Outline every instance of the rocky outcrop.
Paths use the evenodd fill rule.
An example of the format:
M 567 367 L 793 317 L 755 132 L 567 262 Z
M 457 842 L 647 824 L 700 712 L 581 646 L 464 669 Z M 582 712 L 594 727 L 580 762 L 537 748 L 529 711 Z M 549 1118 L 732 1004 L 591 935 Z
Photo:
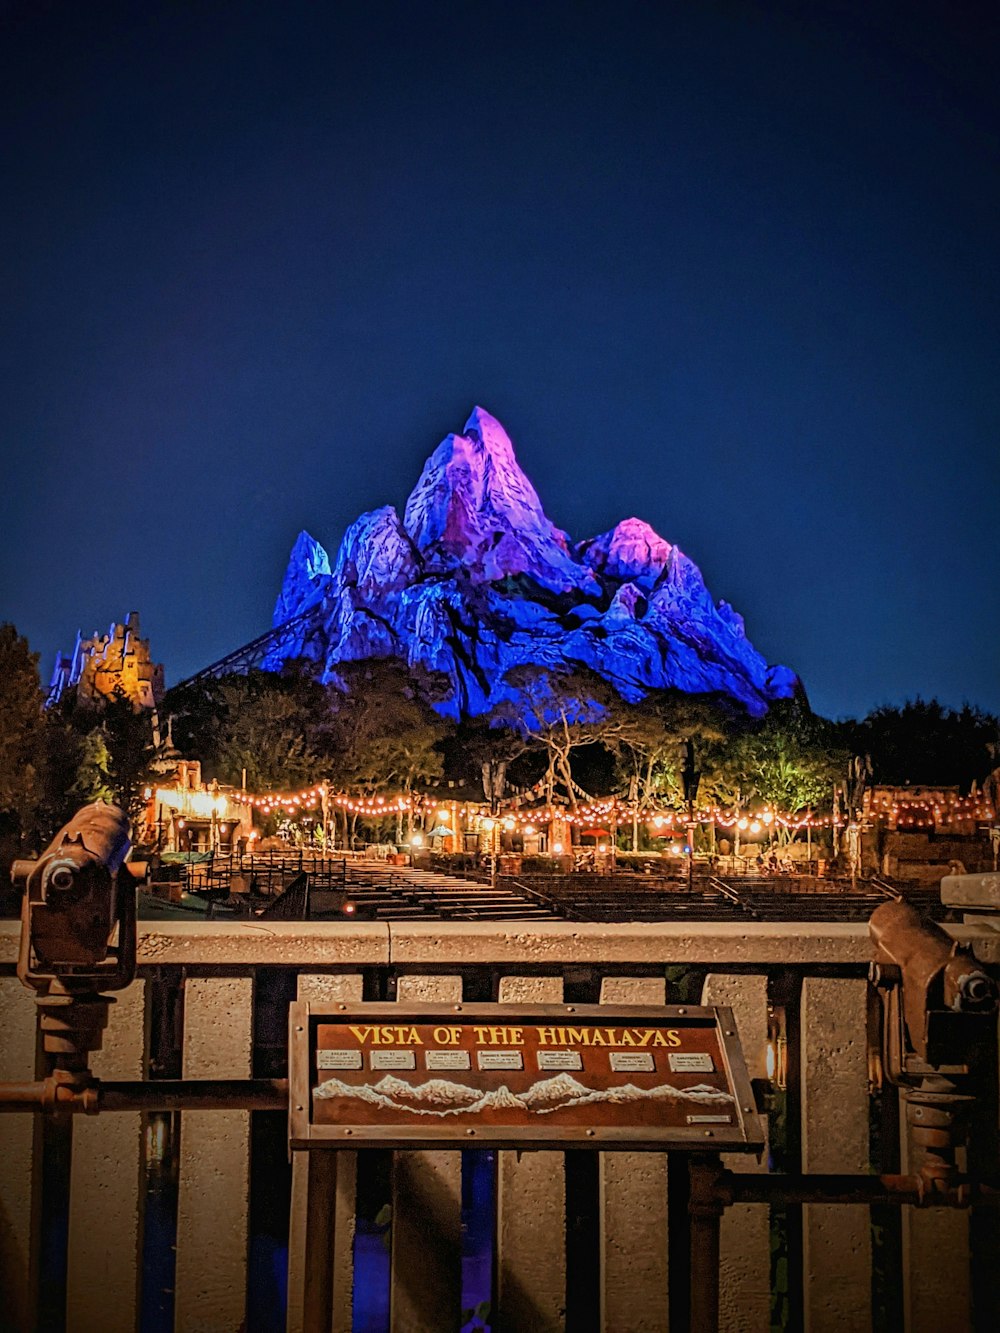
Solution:
M 547 518 L 535 489 L 518 465 L 510 439 L 497 420 L 477 406 L 460 435 L 449 434 L 429 458 L 406 505 L 402 522 L 391 505 L 361 516 L 346 532 L 333 566 L 323 548 L 305 532 L 297 538 L 275 609 L 274 626 L 305 614 L 303 625 L 284 637 L 277 657 L 303 656 L 315 661 L 325 679 L 334 676 L 339 661 L 391 655 L 447 676 L 453 688 L 445 712 L 476 716 L 513 697 L 504 677 L 513 666 L 590 667 L 633 702 L 651 689 L 671 687 L 690 692 L 724 692 L 758 715 L 775 699 L 790 696 L 799 683 L 788 667 L 770 667 L 747 640 L 742 619 L 726 602 L 714 603 L 696 564 L 639 518 L 624 519 L 608 532 L 575 545 Z

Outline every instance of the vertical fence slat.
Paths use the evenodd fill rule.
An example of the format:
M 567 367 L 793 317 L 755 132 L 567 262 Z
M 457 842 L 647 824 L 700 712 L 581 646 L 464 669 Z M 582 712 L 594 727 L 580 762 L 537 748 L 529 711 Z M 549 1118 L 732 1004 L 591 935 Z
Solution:
M 116 1113 L 93 1117 L 77 1116 L 74 1126 L 70 1204 L 67 1287 L 67 1333 L 88 1333 L 99 1326 L 103 1333 L 130 1333 L 136 1327 L 140 1268 L 140 1188 L 142 1177 L 142 1116 L 137 1113 Z M 145 1068 L 145 982 L 138 981 L 116 996 L 100 1051 L 93 1054 L 90 1068 L 101 1079 L 141 1079 Z
M 866 1025 L 867 983 L 862 980 L 810 977 L 803 980 L 800 1025 L 801 1034 L 802 1164 L 805 1172 L 867 1172 L 870 1168 Z M 869 1210 L 862 1205 L 804 1205 L 803 1210 L 803 1270 L 806 1333 L 830 1333 L 848 1328 L 862 1332 L 871 1327 L 871 1251 Z
M 720 1330 L 724 1333 L 766 1333 L 770 1326 L 770 1216 L 766 1205 L 743 1205 L 728 1208 L 723 1215 L 720 1236 Z M 703 1004 L 728 1006 L 732 1009 L 750 1077 L 762 1077 L 766 1074 L 767 1014 L 767 979 L 765 975 L 716 975 L 706 976 L 702 999 Z M 735 1171 L 766 1170 L 766 1155 L 759 1166 L 753 1158 L 743 1154 L 723 1154 L 725 1165 Z
M 600 1153 L 601 1323 L 603 1333 L 665 1333 L 668 1323 L 667 1163 L 665 1153 Z M 662 978 L 606 978 L 602 979 L 601 1002 L 608 1004 L 665 1004 L 666 984 Z
M 390 1333 L 420 1333 L 457 1328 L 461 1297 L 461 1154 L 455 1151 L 407 1151 L 394 1153 L 392 1179 L 393 1185 L 390 1308 Z M 409 976 L 398 979 L 397 1000 L 460 1003 L 462 996 L 462 977 Z
M 511 1150 L 498 1153 L 497 1192 L 497 1308 L 494 1324 L 499 1333 L 516 1333 L 529 1328 L 540 1333 L 557 1333 L 565 1327 L 566 1310 L 565 1155 L 559 1152 L 532 1152 L 519 1155 Z M 562 977 L 510 977 L 501 978 L 498 997 L 500 1004 L 559 1004 L 564 996 Z
M 178 1333 L 203 1333 L 207 1329 L 238 1330 L 245 1319 L 248 1242 L 250 1115 L 244 1111 L 184 1111 L 181 1118 L 181 1148 L 177 1224 L 175 1327 Z M 248 1077 L 251 1072 L 252 1034 L 252 981 L 248 978 L 188 978 L 185 985 L 183 1074 L 185 1078 Z
M 329 1328 L 332 1333 L 351 1333 L 353 1298 L 353 1253 L 356 1201 L 357 1155 L 351 1151 L 295 1151 L 292 1164 L 292 1190 L 289 1243 L 287 1333 L 303 1333 L 307 1327 L 317 1326 L 310 1311 L 310 1323 L 306 1316 L 306 1296 L 316 1300 L 315 1284 L 308 1276 L 307 1259 L 318 1248 L 333 1252 L 316 1256 L 319 1262 L 330 1265 L 332 1284 L 331 1309 L 318 1312 L 319 1326 Z M 332 975 L 303 974 L 298 977 L 297 999 L 317 1003 L 358 1002 L 363 996 L 363 977 L 359 974 Z M 317 1215 L 324 1206 L 333 1208 L 332 1232 Z
M 3 1294 L 3 1318 L 9 1320 L 9 1327 L 19 1333 L 34 1329 L 38 1254 L 35 1197 L 40 1186 L 35 1114 L 0 1114 L 0 1290 Z M 14 977 L 1 977 L 0 988 L 0 1081 L 30 1081 L 36 1077 L 36 1024 L 34 996 Z
M 969 1215 L 965 1210 L 938 1208 L 924 1210 L 905 1206 L 902 1210 L 902 1249 L 904 1328 L 907 1333 L 966 1333 L 971 1328 L 970 1307 L 971 1289 Z M 901 1164 L 904 1174 L 911 1168 L 907 1147 L 905 1104 L 900 1093 Z

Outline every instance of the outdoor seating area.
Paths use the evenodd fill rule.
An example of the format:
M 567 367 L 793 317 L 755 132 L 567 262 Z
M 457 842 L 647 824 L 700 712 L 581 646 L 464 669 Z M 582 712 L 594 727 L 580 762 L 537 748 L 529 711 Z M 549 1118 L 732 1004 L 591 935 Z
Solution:
M 300 850 L 213 858 L 167 868 L 167 879 L 155 878 L 143 895 L 141 917 L 204 915 L 214 918 L 308 920 L 492 920 L 501 921 L 559 919 L 597 922 L 716 921 L 864 921 L 885 898 L 899 895 L 937 920 L 948 914 L 935 890 L 873 878 L 835 879 L 806 875 L 713 875 L 700 865 L 692 877 L 618 870 L 613 873 L 510 874 L 470 868 L 468 857 L 435 856 L 432 868 L 391 864 L 354 853 L 323 857 Z

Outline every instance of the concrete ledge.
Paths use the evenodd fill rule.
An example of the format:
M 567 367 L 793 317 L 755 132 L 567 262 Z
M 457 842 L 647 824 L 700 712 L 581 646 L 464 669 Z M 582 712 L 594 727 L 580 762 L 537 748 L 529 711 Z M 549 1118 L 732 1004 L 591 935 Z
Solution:
M 559 966 L 566 964 L 644 964 L 741 965 L 786 964 L 797 966 L 832 964 L 866 965 L 872 952 L 866 923 L 773 922 L 744 924 L 737 922 L 707 923 L 430 922 L 332 922 L 298 923 L 170 922 L 139 929 L 139 967 L 160 965 L 219 966 L 291 966 L 309 969 L 371 965 L 454 967 L 479 964 Z M 1000 928 L 980 923 L 947 927 L 954 939 L 973 945 L 982 961 L 1000 961 Z M 0 967 L 9 972 L 16 962 L 20 923 L 0 921 Z
M 771 923 L 747 925 L 740 923 L 538 923 L 408 922 L 390 924 L 390 958 L 393 965 L 448 965 L 502 963 L 536 964 L 581 963 L 799 963 L 866 963 L 872 954 L 866 924 Z
M 941 882 L 941 899 L 946 905 L 963 908 L 1000 911 L 1000 873 L 987 873 L 945 876 Z
M 322 923 L 205 921 L 201 922 L 139 923 L 138 956 L 139 967 L 159 965 L 224 966 L 281 965 L 308 967 L 355 966 L 365 964 L 389 964 L 389 931 L 385 923 L 345 922 Z M 17 921 L 0 922 L 0 965 L 16 965 L 20 927 Z

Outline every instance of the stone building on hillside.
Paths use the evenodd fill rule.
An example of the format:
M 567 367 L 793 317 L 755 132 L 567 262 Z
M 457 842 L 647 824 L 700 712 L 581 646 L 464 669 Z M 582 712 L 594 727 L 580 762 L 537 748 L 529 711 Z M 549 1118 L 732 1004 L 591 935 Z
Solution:
M 152 662 L 148 640 L 141 637 L 138 612 L 131 612 L 124 623 L 113 623 L 106 634 L 96 632 L 85 640 L 79 632 L 71 657 L 58 653 L 49 688 L 47 707 L 57 703 L 68 689 L 75 690 L 79 702 L 85 704 L 112 698 L 120 692 L 130 699 L 136 709 L 154 709 L 164 694 L 164 673 L 162 664 Z

